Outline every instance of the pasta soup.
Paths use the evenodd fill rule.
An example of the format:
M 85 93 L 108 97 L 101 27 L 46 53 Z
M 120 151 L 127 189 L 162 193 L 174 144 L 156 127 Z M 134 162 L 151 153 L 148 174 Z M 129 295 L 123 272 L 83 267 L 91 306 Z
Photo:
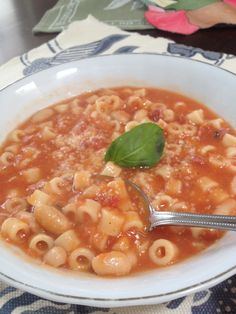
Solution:
M 221 231 L 197 228 L 173 227 L 160 227 L 150 232 L 146 231 L 147 221 L 147 214 L 140 199 L 135 192 L 126 185 L 123 179 L 127 178 L 141 187 L 150 198 L 156 210 L 166 210 L 184 212 L 235 215 L 236 209 L 236 135 L 231 126 L 204 106 L 193 100 L 178 94 L 159 89 L 122 87 L 86 93 L 69 100 L 63 101 L 36 113 L 9 134 L 0 151 L 0 178 L 1 182 L 0 201 L 1 234 L 4 239 L 18 246 L 31 256 L 53 267 L 61 267 L 81 271 L 90 271 L 102 276 L 121 276 L 133 272 L 157 268 L 173 264 L 196 254 L 208 247 L 223 235 Z M 164 130 L 166 144 L 163 156 L 155 166 L 150 168 L 122 168 L 110 161 L 104 162 L 104 156 L 109 145 L 119 136 L 137 126 L 147 122 L 155 123 Z M 93 174 L 100 174 L 113 177 L 109 180 L 100 180 Z

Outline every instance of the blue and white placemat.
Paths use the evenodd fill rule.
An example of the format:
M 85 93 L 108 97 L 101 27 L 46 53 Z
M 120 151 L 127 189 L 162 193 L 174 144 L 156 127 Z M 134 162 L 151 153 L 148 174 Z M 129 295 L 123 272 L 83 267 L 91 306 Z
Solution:
M 198 48 L 189 47 L 161 38 L 153 38 L 149 36 L 143 36 L 136 33 L 129 33 L 112 26 L 109 26 L 90 16 L 84 21 L 74 22 L 64 31 L 54 39 L 43 45 L 9 61 L 0 67 L 0 89 L 21 78 L 50 67 L 70 61 L 97 55 L 129 53 L 154 53 L 179 56 L 200 60 L 226 69 L 232 72 L 236 73 L 236 56 L 221 53 L 205 51 Z M 104 313 L 113 314 L 173 314 L 178 313 L 183 314 L 194 313 L 192 314 L 236 313 L 236 276 L 235 276 L 212 288 L 164 304 L 156 305 L 120 308 L 110 309 L 106 308 L 102 309 L 91 307 L 77 305 L 65 304 L 49 301 L 11 287 L 0 281 L 0 314 L 29 314 L 33 313 L 42 314 L 91 314 L 89 313 L 98 314 Z

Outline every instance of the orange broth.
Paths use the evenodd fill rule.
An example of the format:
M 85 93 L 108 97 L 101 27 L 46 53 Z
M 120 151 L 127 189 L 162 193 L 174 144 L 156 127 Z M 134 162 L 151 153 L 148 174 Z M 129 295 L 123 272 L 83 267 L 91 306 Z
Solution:
M 104 155 L 108 147 L 115 138 L 124 132 L 129 121 L 158 123 L 164 130 L 166 145 L 164 154 L 160 162 L 150 169 L 140 168 L 132 169 L 122 168 L 118 177 L 127 178 L 140 186 L 149 196 L 157 210 L 169 210 L 213 214 L 218 209 L 225 208 L 230 200 L 231 204 L 228 214 L 235 214 L 235 195 L 232 183 L 235 176 L 234 163 L 234 156 L 226 156 L 230 146 L 223 143 L 225 133 L 235 136 L 235 132 L 229 124 L 223 120 L 213 123 L 219 117 L 205 106 L 189 98 L 169 91 L 151 88 L 142 89 L 127 87 L 108 89 L 103 89 L 93 92 L 85 93 L 72 99 L 68 99 L 49 107 L 52 113 L 44 119 L 31 117 L 16 128 L 22 131 L 17 140 L 10 135 L 3 144 L 0 151 L 2 158 L 0 162 L 0 202 L 1 224 L 8 218 L 14 217 L 29 224 L 29 220 L 25 219 L 22 212 L 27 212 L 36 226 L 29 229 L 29 234 L 20 241 L 15 241 L 7 234 L 2 237 L 20 247 L 27 253 L 47 263 L 43 255 L 39 254 L 29 247 L 30 240 L 38 233 L 47 234 L 54 242 L 59 235 L 45 229 L 34 216 L 35 206 L 29 203 L 27 199 L 36 189 L 50 195 L 52 205 L 59 211 L 69 203 L 74 203 L 79 208 L 87 198 L 84 194 L 84 188 L 74 189 L 74 173 L 85 170 L 92 174 L 101 173 L 105 166 Z M 147 214 L 136 194 L 128 188 L 128 192 L 132 205 L 132 210 L 137 211 L 140 219 L 143 223 L 143 229 L 131 228 L 125 231 L 121 228 L 116 236 L 103 233 L 98 227 L 101 216 L 101 208 L 107 208 L 116 215 L 126 217 L 119 207 L 120 197 L 103 182 L 97 184 L 99 192 L 89 198 L 101 205 L 96 223 L 86 213 L 78 220 L 75 216 L 67 215 L 71 230 L 74 230 L 79 239 L 79 246 L 91 250 L 95 256 L 112 251 L 118 239 L 125 237 L 129 249 L 120 249 L 122 253 L 132 252 L 135 258 L 131 268 L 131 272 L 142 271 L 164 266 L 155 263 L 150 257 L 149 250 L 152 243 L 158 239 L 167 239 L 176 246 L 177 252 L 167 265 L 174 264 L 192 256 L 207 248 L 224 234 L 216 230 L 200 230 L 195 234 L 192 228 L 178 227 L 160 227 L 150 232 L 146 232 Z M 54 177 L 63 178 L 64 182 L 59 188 L 63 192 L 56 194 L 44 188 Z M 7 209 L 6 201 L 15 197 L 26 200 L 25 208 Z M 203 123 L 193 122 L 187 115 L 196 110 L 203 110 Z M 206 191 L 198 183 L 200 179 L 206 177 L 210 178 L 216 185 Z M 167 165 L 171 170 L 171 174 L 166 176 L 158 174 L 158 169 Z M 25 170 L 38 168 L 36 179 L 29 179 Z M 174 135 L 169 131 L 174 122 L 183 130 Z M 57 267 L 71 268 L 67 258 L 72 253 L 66 250 L 66 261 Z M 99 249 L 97 243 L 101 237 L 106 240 L 103 250 Z M 218 165 L 210 161 L 212 157 L 226 162 Z M 168 197 L 168 203 L 159 201 L 163 195 Z M 47 137 L 42 131 L 46 129 L 52 133 Z M 160 248 L 156 255 L 162 256 L 165 252 Z M 137 112 L 144 115 L 144 118 L 137 117 Z M 207 146 L 212 146 L 211 150 L 202 150 Z M 176 192 L 177 184 L 182 188 Z M 10 151 L 10 156 L 3 153 Z M 90 185 L 95 183 L 90 178 Z M 87 271 L 94 271 L 90 266 Z M 111 99 L 111 94 L 117 97 Z M 14 146 L 11 151 L 9 146 Z

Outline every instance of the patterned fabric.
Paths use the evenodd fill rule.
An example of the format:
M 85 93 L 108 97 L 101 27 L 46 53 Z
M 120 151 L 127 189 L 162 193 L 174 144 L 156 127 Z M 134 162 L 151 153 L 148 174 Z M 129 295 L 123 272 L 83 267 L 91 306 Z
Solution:
M 114 25 L 126 30 L 149 29 L 154 28 L 144 19 L 144 14 L 146 7 L 141 0 L 59 0 L 54 7 L 46 12 L 39 23 L 34 27 L 33 32 L 58 32 L 64 29 L 71 22 L 85 19 L 90 13 L 99 20 L 107 23 L 111 25 Z
M 155 53 L 190 58 L 215 65 L 236 73 L 236 57 L 232 55 L 228 55 L 216 52 L 205 51 L 199 48 L 187 47 L 183 45 L 172 42 L 162 38 L 152 38 L 148 36 L 142 36 L 138 34 L 122 31 L 115 27 L 109 26 L 97 21 L 94 18 L 90 17 L 84 21 L 72 23 L 68 29 L 49 42 L 21 56 L 14 58 L 6 64 L 0 67 L 1 80 L 0 83 L 0 89 L 20 78 L 27 76 L 55 65 L 96 55 L 128 53 Z M 195 314 L 232 313 L 236 313 L 236 275 L 221 283 L 209 289 L 175 300 L 163 304 L 146 306 L 117 308 L 115 309 L 89 307 L 80 305 L 62 304 L 43 299 L 15 288 L 9 286 L 0 281 L 0 314 L 6 314 L 10 313 L 17 314 L 55 314 L 100 314 L 104 313 L 113 314 L 150 314 L 154 313 L 163 314 L 186 314 L 191 313 Z M 92 31 L 96 28 L 96 32 Z

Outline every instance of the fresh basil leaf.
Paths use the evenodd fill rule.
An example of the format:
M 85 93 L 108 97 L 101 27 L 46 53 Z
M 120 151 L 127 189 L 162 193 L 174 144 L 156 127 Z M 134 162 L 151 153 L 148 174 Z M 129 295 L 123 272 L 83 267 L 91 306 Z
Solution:
M 107 151 L 105 157 L 105 161 L 112 161 L 118 165 L 122 167 L 151 167 L 155 165 L 160 159 L 163 153 L 165 142 L 163 131 L 159 126 L 153 123 L 143 123 L 127 132 L 122 135 L 112 142 Z

